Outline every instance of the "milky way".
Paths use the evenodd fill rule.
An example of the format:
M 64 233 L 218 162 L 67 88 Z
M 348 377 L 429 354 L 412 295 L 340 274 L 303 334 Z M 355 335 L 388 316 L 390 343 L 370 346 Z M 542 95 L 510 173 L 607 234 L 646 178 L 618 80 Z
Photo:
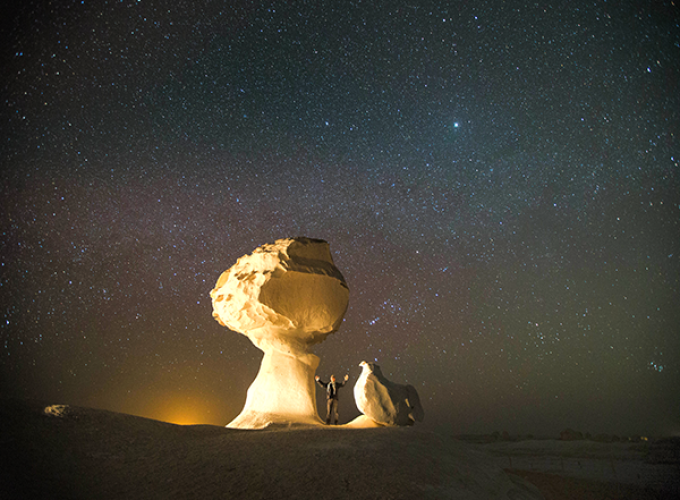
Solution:
M 103 408 L 177 422 L 225 424 L 239 413 L 262 354 L 246 338 L 215 323 L 208 294 L 221 273 L 259 245 L 292 235 L 326 239 L 350 289 L 350 305 L 341 329 L 314 350 L 322 359 L 318 374 L 359 375 L 361 360 L 376 361 L 389 379 L 416 386 L 427 415 L 423 426 L 455 434 L 500 431 L 553 436 L 567 426 L 590 433 L 665 434 L 680 432 L 680 283 L 680 8 L 672 2 L 569 2 L 563 6 L 530 2 L 165 2 L 129 1 L 111 2 L 23 2 L 3 16 L 0 319 L 2 395 Z M 357 414 L 348 389 L 340 411 L 345 421 Z

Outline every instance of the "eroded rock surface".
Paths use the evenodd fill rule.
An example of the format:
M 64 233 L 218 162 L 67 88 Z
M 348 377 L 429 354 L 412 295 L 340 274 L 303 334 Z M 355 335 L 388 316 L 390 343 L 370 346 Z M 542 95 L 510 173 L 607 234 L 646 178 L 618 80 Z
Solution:
M 413 386 L 394 383 L 384 377 L 378 364 L 361 361 L 362 372 L 354 387 L 354 394 L 357 407 L 361 412 L 381 425 L 398 426 L 412 425 L 417 421 L 423 421 L 424 413 L 417 391 Z
M 261 428 L 273 423 L 320 423 L 316 408 L 315 390 L 313 376 L 320 359 L 308 350 L 311 346 L 322 341 L 339 327 L 348 305 L 349 289 L 342 275 L 333 262 L 328 243 L 322 240 L 298 237 L 278 240 L 255 249 L 252 254 L 243 256 L 228 270 L 221 275 L 211 293 L 214 317 L 220 324 L 245 335 L 265 353 L 258 375 L 249 389 L 245 406 L 240 415 L 227 426 L 242 428 Z

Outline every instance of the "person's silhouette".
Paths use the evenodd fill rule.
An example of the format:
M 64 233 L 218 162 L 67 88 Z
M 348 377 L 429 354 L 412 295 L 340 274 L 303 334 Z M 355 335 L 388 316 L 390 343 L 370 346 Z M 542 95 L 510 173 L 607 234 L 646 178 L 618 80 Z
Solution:
M 320 376 L 315 376 L 315 379 L 318 384 L 326 390 L 327 404 L 327 410 L 326 423 L 328 426 L 331 422 L 331 416 L 334 415 L 335 425 L 338 425 L 339 417 L 338 405 L 339 401 L 338 396 L 338 390 L 343 387 L 349 378 L 349 375 L 345 375 L 343 382 L 337 382 L 335 376 L 332 374 L 328 383 L 321 381 Z

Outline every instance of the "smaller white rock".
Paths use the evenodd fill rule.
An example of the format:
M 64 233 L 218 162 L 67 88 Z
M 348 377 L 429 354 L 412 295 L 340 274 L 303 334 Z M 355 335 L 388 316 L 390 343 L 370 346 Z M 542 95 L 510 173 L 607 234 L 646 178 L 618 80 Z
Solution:
M 422 421 L 424 417 L 424 411 L 421 405 L 417 391 L 413 386 L 394 383 L 385 378 L 377 364 L 361 361 L 362 372 L 354 388 L 354 394 L 357 407 L 362 413 L 381 425 L 398 426 L 413 425 L 415 421 Z

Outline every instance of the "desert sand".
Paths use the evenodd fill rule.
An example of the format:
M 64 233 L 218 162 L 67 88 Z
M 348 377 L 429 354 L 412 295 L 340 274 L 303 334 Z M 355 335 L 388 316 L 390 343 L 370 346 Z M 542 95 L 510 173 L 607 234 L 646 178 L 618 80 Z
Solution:
M 495 464 L 530 481 L 539 488 L 547 500 L 556 499 L 638 499 L 642 500 L 680 498 L 680 439 L 668 438 L 650 442 L 640 441 L 603 443 L 587 440 L 570 441 L 550 440 L 501 441 L 477 445 L 477 449 L 484 451 Z
M 560 499 L 564 498 L 613 499 L 631 498 L 654 499 L 675 498 L 672 484 L 650 487 L 567 477 L 533 471 L 503 471 L 508 451 L 484 451 L 484 447 L 465 443 L 413 428 L 370 428 L 278 426 L 264 430 L 245 430 L 203 425 L 181 426 L 108 411 L 31 401 L 3 400 L 0 409 L 0 419 L 2 423 L 0 489 L 3 499 L 159 499 L 408 499 L 448 498 L 465 499 Z

